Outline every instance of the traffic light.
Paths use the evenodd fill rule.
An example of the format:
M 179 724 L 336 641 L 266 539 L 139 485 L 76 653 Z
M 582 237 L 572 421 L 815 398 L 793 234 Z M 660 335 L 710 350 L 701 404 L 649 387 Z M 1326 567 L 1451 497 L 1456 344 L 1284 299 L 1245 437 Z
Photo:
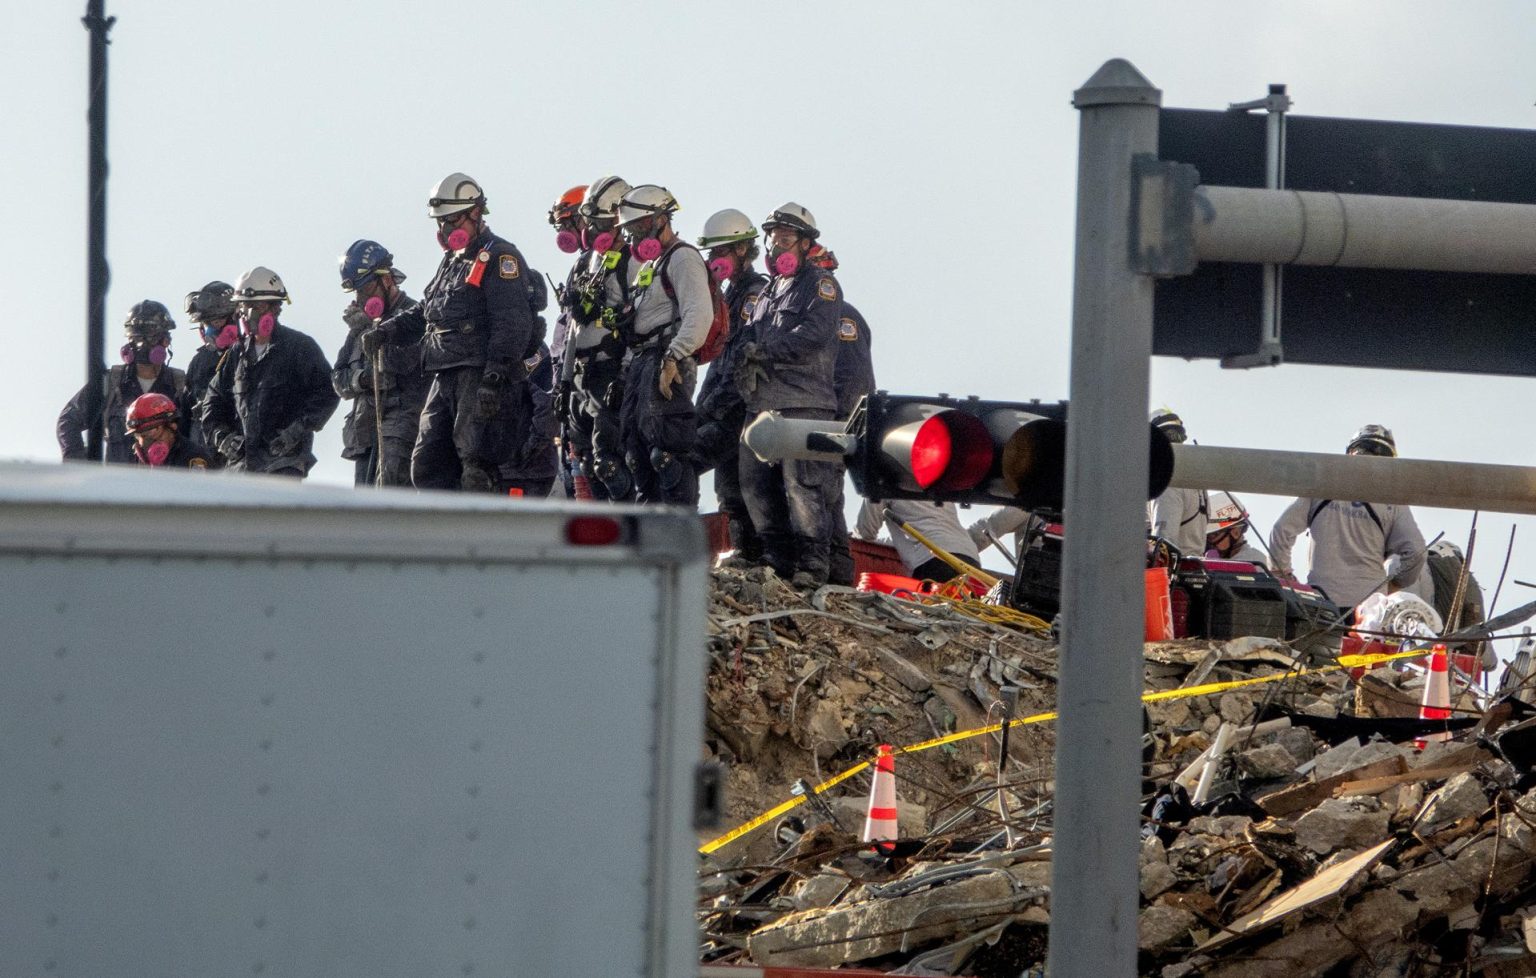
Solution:
M 859 492 L 869 499 L 920 499 L 1016 506 L 1028 509 L 1059 509 L 1063 499 L 1068 403 L 1011 402 L 899 395 L 878 392 L 866 398 L 847 425 L 856 443 L 847 465 Z M 1148 424 L 1149 475 L 1148 498 L 1154 498 L 1166 488 L 1173 472 L 1173 452 L 1167 438 Z

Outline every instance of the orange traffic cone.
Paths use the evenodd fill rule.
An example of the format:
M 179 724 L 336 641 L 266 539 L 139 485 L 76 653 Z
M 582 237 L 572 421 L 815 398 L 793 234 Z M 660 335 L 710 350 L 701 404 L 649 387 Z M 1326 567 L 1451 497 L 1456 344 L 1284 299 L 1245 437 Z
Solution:
M 883 744 L 878 746 L 878 754 L 871 786 L 867 815 L 862 835 L 862 842 L 879 842 L 896 839 L 898 835 L 898 816 L 895 785 L 893 749 L 891 745 Z M 893 847 L 886 845 L 875 847 L 888 853 Z
M 594 498 L 591 488 L 590 480 L 584 475 L 578 474 L 573 477 L 574 494 L 574 498 L 581 500 L 590 500 Z
M 1447 651 L 1445 645 L 1434 645 L 1430 659 L 1419 718 L 1426 721 L 1444 721 L 1451 717 Z M 1450 740 L 1451 735 L 1448 730 L 1423 735 L 1416 740 L 1416 746 L 1421 750 L 1430 742 Z

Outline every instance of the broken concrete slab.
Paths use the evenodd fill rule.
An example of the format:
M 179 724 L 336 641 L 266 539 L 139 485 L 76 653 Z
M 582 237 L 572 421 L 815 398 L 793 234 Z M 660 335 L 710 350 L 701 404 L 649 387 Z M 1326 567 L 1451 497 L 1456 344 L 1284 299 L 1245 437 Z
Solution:
M 1373 797 L 1343 799 L 1328 799 L 1296 820 L 1296 842 L 1319 855 L 1326 855 L 1340 849 L 1365 847 L 1380 840 L 1386 833 L 1390 815 Z
M 838 873 L 822 872 L 804 881 L 792 896 L 793 904 L 797 911 L 830 906 L 850 888 L 852 882 L 848 877 Z
M 1197 919 L 1189 910 L 1160 904 L 1153 904 L 1140 913 L 1138 923 L 1138 948 L 1143 951 L 1161 950 L 1182 941 L 1187 941 L 1191 930 Z
M 1046 897 L 1044 887 L 1027 887 L 1007 869 L 985 869 L 976 875 L 888 897 L 842 903 L 834 907 L 792 912 L 752 932 L 747 939 L 747 952 L 754 963 L 763 966 L 831 968 L 876 957 L 932 941 L 956 938 L 975 931 L 980 906 L 990 914 L 1022 909 Z
M 1272 743 L 1255 748 L 1238 755 L 1237 761 L 1239 769 L 1247 776 L 1261 780 L 1270 780 L 1294 776 L 1298 762 L 1284 746 L 1278 743 Z
M 1150 901 L 1178 885 L 1178 877 L 1166 863 L 1152 863 L 1142 867 L 1140 878 L 1140 890 L 1143 900 Z
M 1488 799 L 1480 782 L 1471 773 L 1462 773 L 1454 776 L 1443 786 L 1429 795 L 1424 802 L 1416 823 L 1416 831 L 1422 835 L 1430 834 L 1465 818 L 1482 815 L 1488 806 Z

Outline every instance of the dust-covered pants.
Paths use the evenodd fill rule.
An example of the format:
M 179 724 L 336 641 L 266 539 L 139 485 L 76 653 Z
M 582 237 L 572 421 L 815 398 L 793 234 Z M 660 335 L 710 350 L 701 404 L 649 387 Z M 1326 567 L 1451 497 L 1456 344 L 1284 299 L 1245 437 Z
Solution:
M 788 578 L 800 570 L 810 573 L 819 584 L 827 582 L 829 571 L 829 546 L 833 528 L 831 506 L 842 477 L 842 466 L 836 463 L 793 460 L 764 464 L 744 443 L 740 446 L 738 462 L 741 488 L 751 519 L 762 541 L 764 559 L 782 577 Z M 809 409 L 787 409 L 780 412 L 784 417 L 820 420 L 833 419 L 833 411 Z
M 633 482 L 626 465 L 620 439 L 620 392 L 622 388 L 622 363 L 616 359 L 600 360 L 579 358 L 572 380 L 571 421 L 572 442 L 584 475 L 598 483 L 593 488 L 595 498 L 633 501 Z
M 377 443 L 370 446 L 365 454 L 355 460 L 355 481 L 357 485 L 412 486 L 411 469 L 414 440 L 387 434 L 384 437 L 384 449 L 383 453 L 384 473 L 380 481 L 378 467 L 380 454 Z
M 637 350 L 624 369 L 624 393 L 621 411 L 621 440 L 627 465 L 634 480 L 637 502 L 698 506 L 698 478 L 691 461 L 697 425 L 693 402 L 697 373 L 696 366 L 690 357 L 678 362 L 679 380 L 673 385 L 671 399 L 664 399 L 658 391 L 659 372 L 665 347 L 661 344 Z
M 717 435 L 717 444 L 700 447 L 700 455 L 706 455 L 711 460 L 714 473 L 714 487 L 719 511 L 727 516 L 732 546 L 742 558 L 755 562 L 760 561 L 762 554 L 762 544 L 753 524 L 741 487 L 738 457 L 741 430 L 738 426 L 713 426 L 710 431 Z
M 491 419 L 478 418 L 478 392 L 484 368 L 464 365 L 435 372 L 421 415 L 419 429 L 411 460 L 412 483 L 419 489 L 457 489 L 488 492 L 499 490 L 497 470 L 519 442 L 518 423 L 512 411 L 523 399 L 507 395 L 513 385 L 503 384 L 499 406 Z

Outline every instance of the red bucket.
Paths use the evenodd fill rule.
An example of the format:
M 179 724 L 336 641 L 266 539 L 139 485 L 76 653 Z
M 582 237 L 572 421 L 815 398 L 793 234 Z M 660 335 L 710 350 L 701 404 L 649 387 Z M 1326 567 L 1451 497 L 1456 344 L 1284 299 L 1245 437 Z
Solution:
M 856 588 L 861 591 L 887 593 L 899 596 L 921 593 L 921 582 L 916 579 L 899 575 L 870 572 L 866 572 L 860 575 Z

